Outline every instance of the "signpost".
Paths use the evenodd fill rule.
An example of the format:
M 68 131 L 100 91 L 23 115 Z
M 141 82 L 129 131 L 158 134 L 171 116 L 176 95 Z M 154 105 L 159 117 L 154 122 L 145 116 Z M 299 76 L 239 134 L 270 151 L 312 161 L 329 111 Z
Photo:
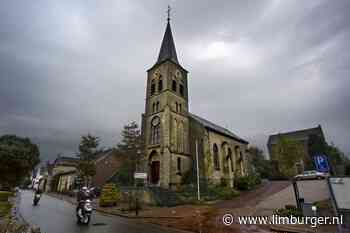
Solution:
M 138 186 L 136 180 L 143 180 L 143 183 L 146 179 L 147 181 L 147 173 L 141 172 L 135 172 L 134 175 L 136 190 L 136 194 L 135 213 L 137 217 L 138 215 L 139 206 L 138 199 Z
M 323 154 L 316 154 L 313 158 L 315 165 L 317 171 L 322 172 L 330 172 L 330 167 L 329 165 L 327 156 Z
M 196 139 L 195 143 L 196 149 L 196 166 L 197 170 L 196 168 L 197 172 L 197 196 L 199 202 L 200 200 L 200 184 L 199 169 L 199 163 L 198 148 L 198 143 Z
M 143 180 L 147 179 L 147 173 L 139 172 L 135 172 L 134 174 L 134 178 L 137 179 L 145 179 Z

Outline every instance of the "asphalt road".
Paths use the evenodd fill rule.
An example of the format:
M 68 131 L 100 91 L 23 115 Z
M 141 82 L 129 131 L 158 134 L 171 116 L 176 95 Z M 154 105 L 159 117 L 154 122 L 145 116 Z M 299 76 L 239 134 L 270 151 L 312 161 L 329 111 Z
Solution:
M 163 232 L 172 233 L 179 233 L 184 231 L 172 230 L 174 229 L 160 227 L 156 225 L 143 223 L 135 219 L 128 219 L 116 216 L 110 216 L 101 214 L 95 211 L 93 215 L 89 226 L 76 225 L 75 207 L 67 202 L 45 195 L 42 196 L 38 206 L 32 206 L 33 192 L 29 191 L 21 191 L 21 198 L 19 208 L 20 213 L 27 222 L 33 225 L 40 227 L 42 233 L 122 233 L 159 233 Z

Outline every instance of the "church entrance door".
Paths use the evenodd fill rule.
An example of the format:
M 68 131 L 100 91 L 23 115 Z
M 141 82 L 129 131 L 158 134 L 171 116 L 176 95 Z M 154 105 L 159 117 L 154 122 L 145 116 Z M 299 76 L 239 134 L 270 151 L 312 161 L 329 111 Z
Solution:
M 160 161 L 152 161 L 151 166 L 151 183 L 154 184 L 158 184 L 160 177 Z

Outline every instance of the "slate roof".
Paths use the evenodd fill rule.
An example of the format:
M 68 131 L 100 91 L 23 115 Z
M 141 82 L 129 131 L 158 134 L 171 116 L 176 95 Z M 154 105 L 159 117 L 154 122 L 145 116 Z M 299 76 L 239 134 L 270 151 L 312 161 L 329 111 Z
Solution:
M 280 136 L 284 136 L 292 138 L 294 140 L 303 141 L 308 139 L 310 135 L 318 135 L 324 138 L 323 132 L 321 127 L 319 124 L 317 127 L 313 128 L 306 129 L 295 131 L 270 135 L 268 141 L 268 145 L 275 144 L 277 143 L 278 139 Z
M 243 143 L 248 144 L 248 142 L 240 137 L 233 133 L 229 130 L 225 128 L 211 122 L 205 119 L 191 113 L 189 113 L 189 115 L 190 117 L 198 122 L 206 128 L 207 128 L 218 133 L 231 138 L 235 140 Z
M 169 21 L 168 21 L 165 33 L 162 41 L 161 48 L 159 54 L 158 59 L 156 64 L 160 63 L 166 60 L 170 60 L 177 64 L 179 64 L 176 51 L 175 45 Z

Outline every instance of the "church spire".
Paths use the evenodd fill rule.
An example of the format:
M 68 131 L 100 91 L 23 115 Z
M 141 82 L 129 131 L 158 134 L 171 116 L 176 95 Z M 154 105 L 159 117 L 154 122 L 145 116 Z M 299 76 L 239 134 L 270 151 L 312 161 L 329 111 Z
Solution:
M 169 59 L 177 64 L 179 64 L 177 57 L 177 55 L 175 45 L 173 38 L 171 29 L 170 24 L 170 6 L 168 6 L 168 10 L 167 11 L 168 15 L 167 20 L 167 25 L 166 29 L 161 46 L 157 62 L 157 64 Z

